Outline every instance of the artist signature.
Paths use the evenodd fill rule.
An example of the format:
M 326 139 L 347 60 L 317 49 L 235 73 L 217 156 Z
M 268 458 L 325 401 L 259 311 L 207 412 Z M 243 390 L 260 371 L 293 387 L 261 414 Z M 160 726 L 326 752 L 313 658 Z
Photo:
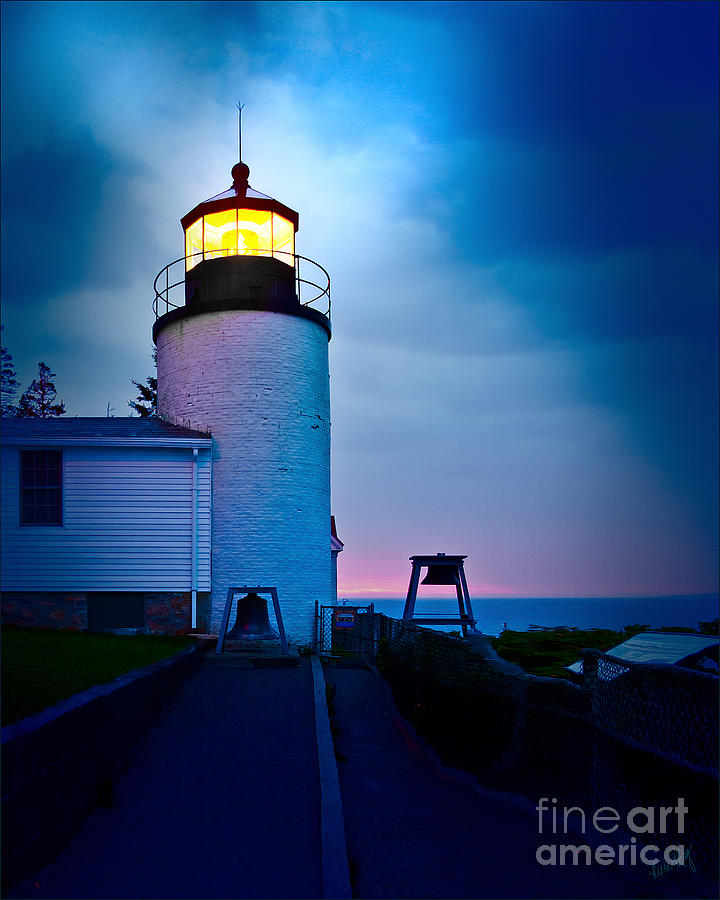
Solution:
M 678 865 L 683 866 L 688 865 L 693 873 L 697 871 L 696 866 L 691 853 L 693 844 L 691 843 L 685 850 L 683 860 L 672 865 L 665 862 L 658 862 L 650 868 L 650 873 L 653 878 L 658 878 L 665 874 L 671 870 L 677 868 Z

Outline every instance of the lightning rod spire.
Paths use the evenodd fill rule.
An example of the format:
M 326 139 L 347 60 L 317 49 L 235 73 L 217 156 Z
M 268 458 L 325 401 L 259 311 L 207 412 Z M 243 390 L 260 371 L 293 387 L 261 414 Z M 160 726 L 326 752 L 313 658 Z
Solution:
M 245 104 L 241 105 L 239 100 L 237 104 L 238 114 L 238 162 L 242 162 L 242 110 Z

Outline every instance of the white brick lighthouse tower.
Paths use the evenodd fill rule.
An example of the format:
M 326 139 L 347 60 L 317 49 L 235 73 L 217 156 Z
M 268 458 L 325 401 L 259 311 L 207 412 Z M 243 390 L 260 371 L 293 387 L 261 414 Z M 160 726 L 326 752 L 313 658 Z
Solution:
M 232 188 L 198 205 L 181 220 L 185 238 L 185 255 L 162 271 L 156 280 L 156 321 L 152 333 L 157 347 L 158 415 L 171 422 L 213 434 L 212 493 L 212 581 L 208 627 L 218 633 L 228 588 L 240 585 L 276 586 L 288 638 L 309 643 L 313 633 L 315 602 L 329 603 L 332 589 L 330 526 L 330 428 L 328 343 L 330 336 L 329 276 L 321 266 L 294 253 L 299 214 L 281 203 L 248 187 L 249 168 L 242 162 L 234 166 Z

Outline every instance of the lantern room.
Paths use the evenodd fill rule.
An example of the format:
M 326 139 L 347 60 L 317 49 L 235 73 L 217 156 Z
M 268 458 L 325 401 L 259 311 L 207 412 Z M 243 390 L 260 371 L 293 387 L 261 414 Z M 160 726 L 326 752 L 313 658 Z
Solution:
M 238 163 L 232 168 L 233 184 L 229 190 L 199 204 L 181 220 L 185 238 L 185 263 L 188 272 L 206 260 L 235 256 L 268 257 L 276 259 L 290 267 L 294 267 L 295 239 L 299 218 L 297 213 L 278 201 L 252 189 L 248 184 L 249 168 L 245 163 Z
M 233 183 L 229 190 L 201 202 L 181 219 L 184 238 L 183 255 L 162 269 L 155 278 L 155 336 L 164 316 L 180 317 L 220 309 L 250 309 L 292 313 L 321 321 L 329 334 L 330 294 L 330 277 L 321 265 L 296 253 L 295 240 L 299 219 L 298 213 L 277 200 L 251 188 L 248 182 L 250 169 L 245 163 L 240 162 L 232 167 Z
M 295 235 L 298 225 L 298 214 L 288 206 L 251 188 L 247 181 L 251 170 L 241 161 L 232 168 L 233 183 L 229 190 L 199 204 L 180 220 L 185 234 L 185 291 L 186 303 L 217 301 L 233 296 L 238 299 L 271 299 L 297 302 L 295 279 Z

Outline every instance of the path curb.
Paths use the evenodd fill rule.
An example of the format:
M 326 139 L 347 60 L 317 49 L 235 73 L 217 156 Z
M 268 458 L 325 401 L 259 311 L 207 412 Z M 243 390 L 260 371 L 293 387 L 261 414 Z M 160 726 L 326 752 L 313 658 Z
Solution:
M 349 900 L 352 896 L 350 882 L 342 804 L 337 766 L 327 706 L 326 685 L 321 663 L 317 656 L 311 657 L 314 691 L 315 721 L 320 784 L 323 897 L 338 900 Z
M 97 685 L 63 700 L 48 708 L 4 728 L 2 734 L 3 785 L 2 794 L 2 892 L 46 865 L 64 848 L 99 802 L 109 802 L 112 782 L 128 766 L 134 746 L 152 729 L 187 677 L 200 666 L 206 646 L 189 647 L 173 656 L 133 670 L 106 683 Z

